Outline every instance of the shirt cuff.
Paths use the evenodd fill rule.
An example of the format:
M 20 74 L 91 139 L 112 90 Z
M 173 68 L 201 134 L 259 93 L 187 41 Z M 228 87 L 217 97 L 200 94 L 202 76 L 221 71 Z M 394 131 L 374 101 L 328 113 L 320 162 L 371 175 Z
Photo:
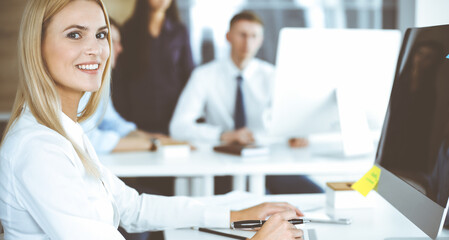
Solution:
M 225 131 L 223 129 L 220 128 L 214 129 L 214 133 L 213 131 L 211 136 L 215 136 L 210 139 L 210 140 L 217 141 L 215 142 L 220 143 L 221 141 L 221 137 L 222 135 Z
M 230 228 L 230 214 L 231 212 L 229 208 L 216 206 L 209 206 L 205 208 L 204 217 L 204 223 L 205 227 L 226 228 Z
M 93 141 L 91 140 L 92 146 L 93 144 L 95 151 L 96 149 L 97 154 L 108 154 L 112 152 L 115 148 L 119 142 L 121 138 L 119 135 L 113 132 L 108 132 L 103 135 L 101 139 L 97 139 Z
M 117 129 L 118 132 L 121 137 L 127 136 L 130 132 L 137 130 L 137 127 L 135 123 L 130 122 L 126 122 L 126 124 L 124 124 L 118 128 Z

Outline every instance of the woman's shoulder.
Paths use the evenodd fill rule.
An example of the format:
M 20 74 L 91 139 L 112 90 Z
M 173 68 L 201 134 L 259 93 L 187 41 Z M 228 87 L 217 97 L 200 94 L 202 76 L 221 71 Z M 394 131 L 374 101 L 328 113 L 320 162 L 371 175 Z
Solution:
M 6 157 L 17 156 L 22 154 L 26 154 L 28 155 L 42 151 L 44 149 L 50 148 L 55 150 L 60 149 L 66 149 L 71 146 L 70 142 L 60 134 L 53 130 L 39 123 L 32 117 L 27 114 L 24 114 L 16 120 L 12 127 L 5 137 L 0 150 L 2 157 Z
M 20 178 L 25 175 L 29 175 L 29 171 L 40 172 L 50 166 L 60 169 L 58 166 L 62 165 L 67 166 L 76 167 L 76 153 L 69 141 L 61 135 L 39 123 L 30 121 L 20 117 L 11 130 L 7 134 L 0 148 L 0 172 L 4 173 L 10 176 L 14 175 Z M 65 169 L 70 169 L 66 167 Z

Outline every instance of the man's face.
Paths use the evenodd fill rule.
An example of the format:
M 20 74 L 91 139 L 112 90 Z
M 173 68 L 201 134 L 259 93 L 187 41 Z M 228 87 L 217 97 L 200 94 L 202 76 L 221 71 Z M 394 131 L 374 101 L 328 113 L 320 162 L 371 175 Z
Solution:
M 121 42 L 121 39 L 119 30 L 115 25 L 111 25 L 111 36 L 113 48 L 113 54 L 111 59 L 111 63 L 113 68 L 115 67 L 116 61 L 118 58 L 123 49 Z
M 241 61 L 244 61 L 254 57 L 261 46 L 263 41 L 263 26 L 256 22 L 245 20 L 239 20 L 232 25 L 227 35 L 227 39 L 231 45 L 231 55 L 235 58 Z

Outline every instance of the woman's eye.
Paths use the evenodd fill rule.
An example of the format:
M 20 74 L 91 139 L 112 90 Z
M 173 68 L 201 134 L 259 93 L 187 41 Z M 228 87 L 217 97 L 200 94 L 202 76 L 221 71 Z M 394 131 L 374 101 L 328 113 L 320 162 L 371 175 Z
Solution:
M 80 39 L 81 37 L 81 35 L 79 33 L 75 32 L 70 32 L 72 33 L 68 33 L 67 36 L 68 38 L 75 39 Z
M 97 39 L 103 39 L 107 38 L 108 33 L 106 32 L 101 32 L 97 34 L 96 35 Z

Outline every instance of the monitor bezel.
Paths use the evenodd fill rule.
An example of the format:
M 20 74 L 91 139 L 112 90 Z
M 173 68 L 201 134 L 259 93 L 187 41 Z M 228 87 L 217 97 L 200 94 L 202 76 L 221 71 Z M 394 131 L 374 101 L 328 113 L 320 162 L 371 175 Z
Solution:
M 443 227 L 448 208 L 448 202 L 445 207 L 442 206 L 408 183 L 403 179 L 380 165 L 385 133 L 388 126 L 390 112 L 391 94 L 388 106 L 376 155 L 375 165 L 381 169 L 381 173 L 379 179 L 376 189 L 379 195 L 383 197 L 387 201 L 432 239 L 435 239 L 441 231 Z M 434 25 L 433 27 L 415 28 L 408 28 L 404 35 L 396 66 L 394 82 L 397 79 L 400 72 L 402 62 L 412 31 L 416 31 L 419 29 L 425 29 L 439 27 Z

